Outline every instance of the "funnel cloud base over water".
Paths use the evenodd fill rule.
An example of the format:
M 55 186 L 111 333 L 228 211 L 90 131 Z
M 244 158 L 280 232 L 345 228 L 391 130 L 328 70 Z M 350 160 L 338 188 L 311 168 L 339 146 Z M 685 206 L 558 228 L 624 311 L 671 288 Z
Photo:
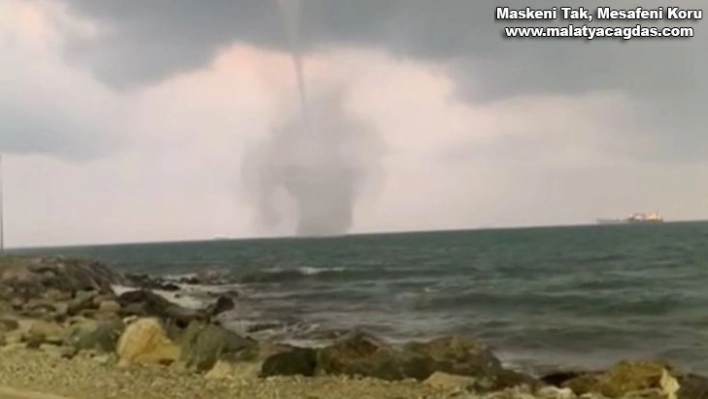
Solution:
M 345 111 L 342 91 L 334 92 L 316 99 L 311 104 L 308 100 L 300 44 L 301 6 L 299 0 L 278 0 L 277 3 L 291 51 L 301 108 L 301 118 L 295 118 L 276 131 L 256 150 L 246 155 L 244 168 L 247 182 L 251 184 L 255 196 L 260 224 L 268 228 L 279 228 L 292 222 L 297 236 L 328 236 L 346 234 L 353 225 L 355 204 L 363 184 L 377 169 L 376 134 L 371 128 Z
M 365 185 L 380 176 L 380 155 L 379 136 L 371 126 L 345 111 L 342 91 L 313 99 L 309 105 L 309 124 L 298 116 L 271 132 L 270 136 L 244 157 L 244 178 L 256 205 L 258 224 L 267 229 L 280 231 L 284 228 L 294 229 L 297 236 L 328 236 L 346 234 L 352 226 L 356 203 Z

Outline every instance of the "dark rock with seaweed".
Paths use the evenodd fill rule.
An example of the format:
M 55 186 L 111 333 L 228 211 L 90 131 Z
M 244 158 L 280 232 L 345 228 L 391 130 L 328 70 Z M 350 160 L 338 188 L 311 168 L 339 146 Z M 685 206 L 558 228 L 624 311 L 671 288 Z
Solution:
M 0 262 L 0 297 L 7 299 L 18 299 L 26 302 L 32 299 L 46 299 L 50 295 L 67 294 L 73 296 L 82 291 L 92 291 L 102 294 L 113 293 L 112 285 L 126 284 L 127 280 L 119 273 L 115 272 L 102 263 L 89 260 L 59 257 L 36 258 L 20 257 L 1 257 Z

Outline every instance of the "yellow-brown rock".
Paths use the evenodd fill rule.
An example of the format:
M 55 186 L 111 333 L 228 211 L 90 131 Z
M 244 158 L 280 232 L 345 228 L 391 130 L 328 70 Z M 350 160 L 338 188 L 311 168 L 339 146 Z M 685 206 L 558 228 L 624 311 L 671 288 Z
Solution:
M 22 339 L 27 342 L 29 346 L 36 348 L 40 346 L 43 343 L 50 343 L 56 345 L 61 345 L 64 341 L 66 337 L 65 329 L 56 323 L 39 320 L 30 320 L 28 324 L 27 330 Z
M 136 321 L 128 326 L 120 338 L 117 347 L 117 353 L 119 357 L 119 365 L 124 366 L 132 364 L 161 364 L 168 365 L 174 362 L 179 358 L 180 350 L 179 346 L 169 339 L 165 330 L 159 320 L 151 318 L 144 318 Z
M 623 361 L 616 364 L 604 373 L 595 375 L 591 374 L 582 375 L 565 382 L 562 386 L 570 388 L 578 395 L 589 393 L 600 394 L 608 398 L 656 396 L 658 394 L 667 399 L 676 399 L 679 388 L 679 384 L 670 366 L 661 362 L 653 361 Z
M 100 302 L 100 303 L 98 308 L 99 312 L 106 313 L 116 313 L 120 312 L 121 308 L 120 304 L 116 301 L 112 300 L 107 300 Z
M 633 392 L 651 389 L 664 389 L 663 382 L 666 388 L 674 390 L 673 394 L 678 388 L 674 389 L 668 386 L 673 385 L 670 381 L 675 379 L 669 375 L 668 366 L 659 362 L 641 361 L 622 361 L 611 368 L 599 378 L 599 393 L 611 398 L 621 397 Z

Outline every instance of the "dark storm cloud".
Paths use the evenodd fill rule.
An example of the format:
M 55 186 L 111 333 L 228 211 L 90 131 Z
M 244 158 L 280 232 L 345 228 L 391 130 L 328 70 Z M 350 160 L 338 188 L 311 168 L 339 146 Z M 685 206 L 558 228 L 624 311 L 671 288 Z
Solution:
M 114 127 L 118 118 L 116 102 L 110 101 L 90 90 L 86 92 L 87 87 L 73 80 L 71 85 L 60 81 L 63 75 L 53 75 L 31 68 L 23 68 L 10 60 L 23 58 L 7 50 L 4 54 L 7 58 L 0 61 L 0 76 L 3 72 L 12 77 L 3 83 L 0 77 L 0 152 L 18 154 L 44 154 L 66 159 L 85 161 L 96 159 L 120 148 L 129 132 L 123 130 L 119 136 Z M 45 60 L 30 58 L 24 58 L 38 63 Z M 18 70 L 25 74 L 18 74 Z
M 100 23 L 106 29 L 100 39 L 93 43 L 76 43 L 69 47 L 72 54 L 89 62 L 101 78 L 117 86 L 127 86 L 148 83 L 171 74 L 203 66 L 220 49 L 236 41 L 252 43 L 260 46 L 282 49 L 286 46 L 275 1 L 245 0 L 228 2 L 181 0 L 155 0 L 148 2 L 137 0 L 116 1 L 108 0 L 54 0 L 69 4 L 73 11 Z M 489 47 L 489 41 L 476 39 L 482 34 L 489 33 L 490 8 L 482 15 L 465 1 L 443 1 L 437 8 L 422 0 L 363 0 L 344 2 L 325 0 L 304 0 L 302 34 L 307 44 L 314 46 L 349 44 L 384 46 L 395 52 L 435 58 L 457 57 L 462 53 L 476 52 L 481 47 Z
M 643 79 L 644 74 L 658 78 L 674 71 L 692 72 L 671 78 L 685 85 L 694 74 L 688 67 L 706 43 L 705 38 L 670 42 L 639 40 L 630 43 L 612 42 L 583 45 L 582 40 L 531 40 L 515 41 L 502 39 L 502 24 L 492 21 L 496 4 L 461 0 L 361 0 L 344 2 L 328 0 L 303 0 L 303 34 L 305 42 L 318 46 L 349 44 L 380 46 L 398 54 L 444 61 L 474 60 L 482 73 L 496 75 L 496 91 L 531 90 L 594 88 L 599 82 L 608 85 L 653 86 L 661 81 Z M 221 48 L 237 40 L 264 46 L 282 48 L 286 46 L 274 1 L 244 0 L 230 2 L 179 0 L 155 0 L 148 2 L 137 0 L 55 0 L 69 3 L 75 11 L 103 23 L 108 29 L 106 35 L 89 50 L 98 73 L 106 79 L 127 84 L 147 81 L 179 71 L 202 66 Z M 536 0 L 534 7 L 566 6 L 569 4 Z M 528 3 L 516 0 L 504 4 L 523 8 Z M 656 1 L 643 1 L 642 6 L 665 5 Z M 605 3 L 593 1 L 576 3 L 591 6 Z M 701 6 L 695 0 L 674 3 Z M 693 56 L 683 60 L 676 56 Z
M 636 39 L 630 41 L 598 40 L 588 43 L 583 40 L 510 40 L 501 38 L 503 25 L 493 21 L 495 3 L 464 0 L 359 0 L 353 1 L 303 0 L 303 41 L 316 49 L 355 45 L 384 48 L 393 54 L 445 63 L 457 82 L 459 98 L 469 101 L 486 102 L 524 94 L 576 94 L 596 90 L 616 90 L 625 92 L 642 103 L 635 114 L 627 115 L 627 123 L 640 132 L 636 139 L 655 140 L 654 146 L 643 146 L 643 158 L 681 158 L 696 152 L 706 154 L 695 145 L 705 143 L 702 127 L 708 124 L 708 116 L 696 106 L 707 102 L 708 79 L 705 74 L 707 39 L 704 22 L 693 23 L 697 36 L 691 39 L 656 40 Z M 182 0 L 55 0 L 67 2 L 73 11 L 98 22 L 107 30 L 96 42 L 70 47 L 71 54 L 87 62 L 101 79 L 121 88 L 151 83 L 168 76 L 203 66 L 220 49 L 234 42 L 245 42 L 264 47 L 284 49 L 287 44 L 280 26 L 275 1 L 245 0 L 227 2 Z M 571 2 L 535 1 L 533 7 L 582 5 L 592 8 L 606 3 L 595 1 Z M 627 7 L 668 5 L 654 0 L 628 4 Z M 701 7 L 702 2 L 685 0 L 671 3 L 678 6 Z M 511 0 L 504 5 L 524 8 L 529 2 Z
M 114 150 L 118 144 L 112 135 L 88 127 L 83 124 L 69 119 L 62 114 L 46 110 L 40 111 L 31 107 L 14 107 L 9 103 L 4 103 L 0 97 L 0 152 L 19 154 L 50 154 L 57 157 L 75 160 L 90 160 L 98 158 Z
M 95 21 L 104 29 L 99 40 L 92 42 L 86 39 L 70 43 L 66 46 L 70 56 L 88 63 L 101 79 L 114 86 L 121 88 L 151 83 L 173 74 L 200 68 L 210 61 L 217 51 L 237 40 L 257 43 L 264 46 L 284 44 L 276 10 L 270 1 L 210 2 L 207 6 L 203 2 L 188 0 L 122 1 L 84 0 L 55 0 L 67 3 L 80 15 Z

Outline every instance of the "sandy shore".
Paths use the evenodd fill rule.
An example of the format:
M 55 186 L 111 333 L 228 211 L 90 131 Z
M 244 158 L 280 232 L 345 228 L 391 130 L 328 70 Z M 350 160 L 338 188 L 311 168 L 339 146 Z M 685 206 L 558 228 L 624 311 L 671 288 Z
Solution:
M 226 380 L 210 380 L 201 375 L 185 372 L 172 368 L 157 367 L 153 368 L 132 367 L 125 369 L 84 356 L 79 356 L 71 360 L 59 358 L 53 354 L 20 348 L 5 349 L 0 354 L 0 386 L 6 386 L 21 390 L 29 390 L 63 396 L 73 399 L 226 399 L 245 398 L 309 399 L 424 398 L 433 399 L 451 398 L 454 394 L 437 391 L 420 383 L 410 382 L 389 383 L 371 379 L 354 379 L 330 377 L 306 378 L 278 378 L 259 380 L 254 375 L 257 365 L 244 365 Z M 0 399 L 5 398 L 0 391 Z M 14 399 L 11 395 L 6 399 Z
M 0 386 L 0 399 L 72 399 L 64 397 L 51 394 L 46 394 L 32 391 L 24 390 L 8 387 Z
M 65 397 L 49 394 L 40 393 L 32 391 L 24 390 L 20 390 L 15 388 L 0 386 L 0 399 L 71 399 Z

